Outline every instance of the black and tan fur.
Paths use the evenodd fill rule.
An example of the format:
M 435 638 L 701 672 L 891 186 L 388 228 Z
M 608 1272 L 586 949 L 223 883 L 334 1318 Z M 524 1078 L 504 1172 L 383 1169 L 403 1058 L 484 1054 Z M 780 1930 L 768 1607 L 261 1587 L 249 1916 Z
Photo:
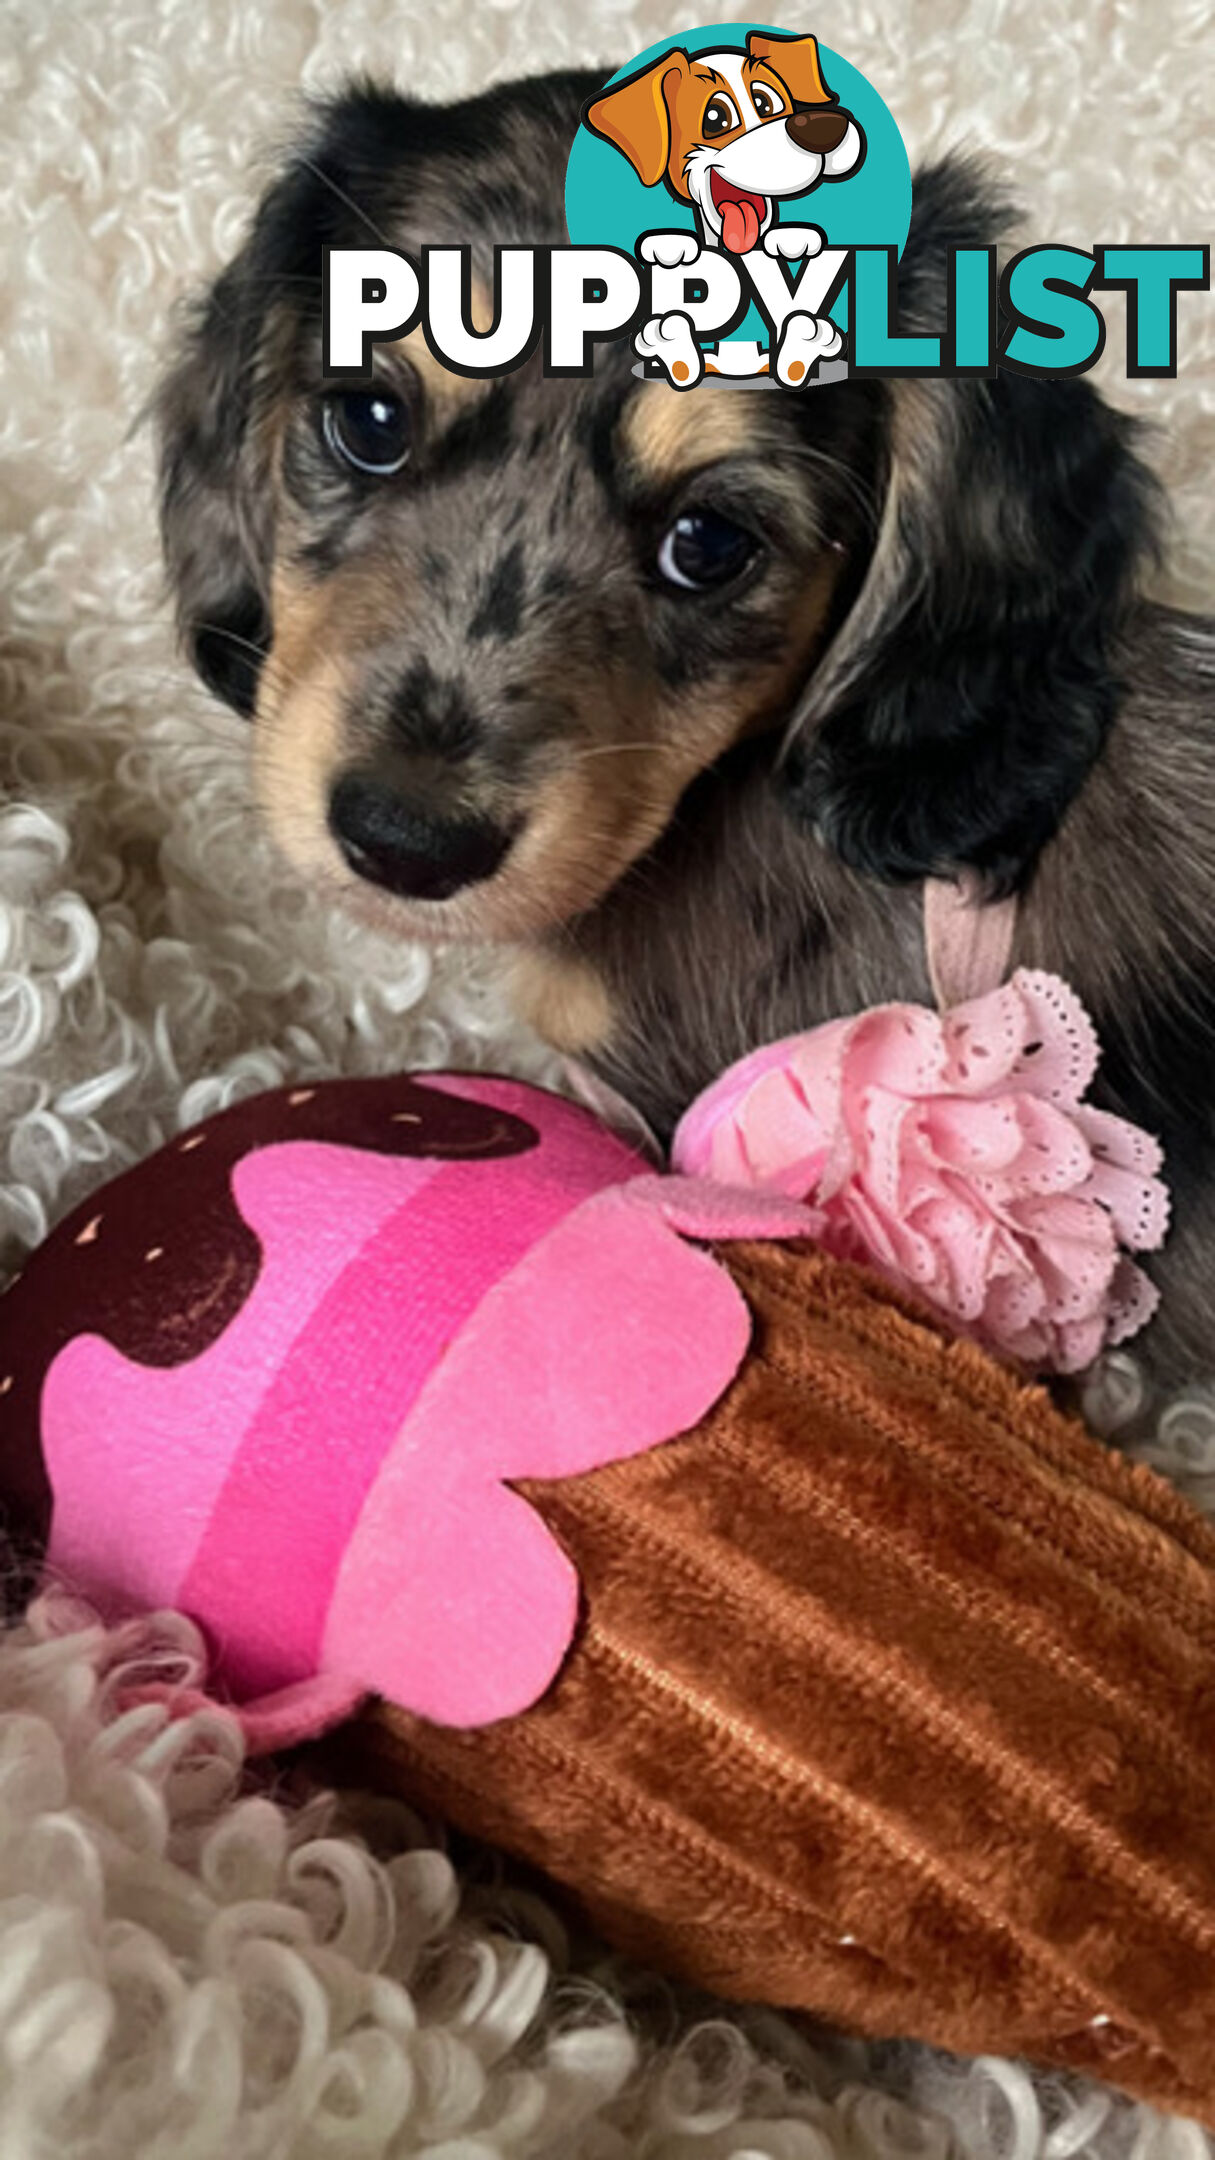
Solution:
M 1215 641 L 1210 624 L 1151 605 L 1140 596 L 1156 547 L 1160 508 L 1128 423 L 1079 381 L 842 382 L 798 393 L 707 384 L 690 397 L 634 379 L 625 347 L 607 349 L 591 381 L 544 380 L 536 360 L 494 385 L 447 375 L 415 336 L 376 363 L 413 415 L 414 451 L 400 476 L 370 481 L 340 468 L 324 436 L 318 326 L 322 245 L 472 241 L 487 280 L 489 243 L 563 239 L 561 182 L 579 110 L 600 78 L 561 74 L 440 110 L 361 87 L 332 102 L 263 202 L 248 243 L 197 312 L 160 398 L 164 532 L 186 642 L 211 687 L 253 717 L 265 812 L 291 856 L 334 898 L 406 933 L 496 940 L 509 948 L 519 999 L 549 1038 L 586 1057 L 665 1133 L 696 1089 L 760 1041 L 888 997 L 927 997 L 919 883 L 964 864 L 1022 895 L 1016 958 L 1066 974 L 1093 1011 L 1105 1046 L 1102 1098 L 1161 1133 L 1176 1197 L 1176 1229 L 1155 1271 L 1166 1295 L 1148 1347 L 1169 1380 L 1215 1366 L 1215 1113 Z M 424 848 L 450 830 L 486 836 L 488 867 L 443 899 L 390 896 L 354 874 L 335 834 L 334 787 L 351 770 L 406 813 Z M 973 167 L 949 162 L 921 172 L 899 286 L 903 323 L 935 330 L 943 318 L 943 250 L 993 240 L 1005 214 Z M 662 536 L 681 513 L 706 507 L 748 529 L 759 552 L 733 586 L 701 595 L 666 585 L 655 566 Z

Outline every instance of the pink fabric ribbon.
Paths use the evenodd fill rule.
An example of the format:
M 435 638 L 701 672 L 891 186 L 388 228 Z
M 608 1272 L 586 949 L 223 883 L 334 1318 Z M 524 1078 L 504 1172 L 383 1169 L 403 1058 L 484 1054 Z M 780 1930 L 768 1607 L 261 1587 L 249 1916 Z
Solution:
M 1100 1055 L 1091 1020 L 1070 987 L 1051 974 L 1019 969 L 1008 982 L 940 1013 L 906 1003 L 880 1007 L 768 1046 L 737 1063 L 695 1101 L 677 1129 L 672 1154 L 674 1169 L 800 1199 L 812 1210 L 814 1234 L 828 1252 L 862 1262 L 916 1293 L 962 1330 L 997 1353 L 1033 1370 L 1077 1371 L 1145 1325 L 1159 1294 L 1129 1255 L 1161 1244 L 1169 1218 L 1160 1147 L 1148 1133 L 1083 1101 Z M 980 930 L 980 961 L 988 967 L 1003 944 L 1007 924 Z
M 925 945 L 932 988 L 938 1007 L 943 1010 L 979 997 L 998 987 L 1010 970 L 1018 904 L 1013 896 L 991 902 L 985 899 L 981 880 L 972 872 L 962 872 L 957 880 L 931 879 L 925 883 L 923 905 Z

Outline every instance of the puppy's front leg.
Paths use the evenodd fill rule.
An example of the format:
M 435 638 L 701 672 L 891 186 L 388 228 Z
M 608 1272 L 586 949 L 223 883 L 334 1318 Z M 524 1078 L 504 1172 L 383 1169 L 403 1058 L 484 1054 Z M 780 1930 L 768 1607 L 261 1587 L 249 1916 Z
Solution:
M 789 315 L 781 329 L 775 360 L 775 372 L 778 380 L 786 386 L 797 387 L 811 375 L 819 359 L 833 357 L 842 349 L 842 336 L 831 320 L 804 309 Z M 825 236 L 816 225 L 777 225 L 770 228 L 763 240 L 763 251 L 773 259 L 804 264 L 822 252 Z
M 669 310 L 648 320 L 634 338 L 634 349 L 642 359 L 657 359 L 663 367 L 672 386 L 682 390 L 693 387 L 703 375 L 703 358 L 693 336 L 690 318 L 682 312 Z M 647 233 L 640 238 L 637 251 L 642 260 L 663 269 L 672 270 L 695 262 L 701 249 L 695 234 L 677 231 Z
M 700 243 L 695 235 L 683 230 L 653 232 L 642 235 L 638 244 L 638 255 L 647 263 L 668 269 L 672 269 L 693 263 L 700 253 Z
M 795 261 L 803 261 L 820 253 L 824 244 L 824 236 L 820 228 L 812 225 L 774 224 L 764 236 L 763 245 L 764 252 L 771 257 Z
M 663 367 L 672 386 L 681 390 L 691 389 L 700 380 L 704 369 L 703 356 L 693 334 L 690 318 L 681 312 L 672 312 L 660 317 L 652 317 L 636 334 L 633 347 L 640 357 L 657 359 Z

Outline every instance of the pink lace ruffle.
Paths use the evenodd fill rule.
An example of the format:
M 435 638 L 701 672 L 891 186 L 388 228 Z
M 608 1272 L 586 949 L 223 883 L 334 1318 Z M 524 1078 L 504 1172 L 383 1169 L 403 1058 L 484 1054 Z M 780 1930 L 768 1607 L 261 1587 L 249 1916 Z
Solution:
M 1158 1292 L 1128 1255 L 1160 1246 L 1169 1221 L 1159 1145 L 1146 1131 L 1083 1102 L 1100 1056 L 1092 1023 L 1074 992 L 1050 973 L 1021 970 L 1003 987 L 941 1015 L 910 1005 L 883 1006 L 766 1047 L 733 1067 L 694 1102 L 674 1137 L 673 1164 L 680 1172 L 763 1189 L 807 1202 L 816 1213 L 815 1235 L 831 1253 L 867 1263 L 932 1304 L 962 1330 L 1003 1356 L 1036 1370 L 1077 1371 L 1142 1327 L 1156 1307 Z

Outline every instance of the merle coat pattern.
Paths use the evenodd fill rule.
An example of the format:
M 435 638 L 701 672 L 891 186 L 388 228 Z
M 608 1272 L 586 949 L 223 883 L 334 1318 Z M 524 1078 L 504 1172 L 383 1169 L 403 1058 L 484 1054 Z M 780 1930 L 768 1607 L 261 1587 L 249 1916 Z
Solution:
M 1145 600 L 1162 514 L 1131 424 L 1081 380 L 843 382 L 799 392 L 703 387 L 688 398 L 635 380 L 625 348 L 606 349 L 589 382 L 543 380 L 534 361 L 494 385 L 455 381 L 415 345 L 376 356 L 391 424 L 409 444 L 401 471 L 370 477 L 336 454 L 333 430 L 368 427 L 319 376 L 319 252 L 324 245 L 470 240 L 487 281 L 490 242 L 563 240 L 562 175 L 581 107 L 602 78 L 563 73 L 435 109 L 362 85 L 327 104 L 261 204 L 248 242 L 191 318 L 159 400 L 165 543 L 187 649 L 216 694 L 253 718 L 261 798 L 283 845 L 333 897 L 407 933 L 500 940 L 536 1024 L 631 1097 L 661 1133 L 723 1065 L 762 1041 L 886 998 L 927 998 L 920 881 L 968 865 L 1021 900 L 1015 960 L 1064 973 L 1091 1008 L 1105 1048 L 1099 1098 L 1160 1134 L 1175 1195 L 1175 1229 L 1153 1268 L 1165 1298 L 1145 1344 L 1158 1374 L 1170 1383 L 1214 1365 L 1215 1037 L 1215 641 L 1210 624 Z M 904 326 L 936 330 L 943 318 L 945 249 L 994 240 L 1008 214 L 977 167 L 954 159 L 919 172 L 898 293 Z M 681 517 L 708 541 L 712 584 L 691 591 L 659 567 Z

